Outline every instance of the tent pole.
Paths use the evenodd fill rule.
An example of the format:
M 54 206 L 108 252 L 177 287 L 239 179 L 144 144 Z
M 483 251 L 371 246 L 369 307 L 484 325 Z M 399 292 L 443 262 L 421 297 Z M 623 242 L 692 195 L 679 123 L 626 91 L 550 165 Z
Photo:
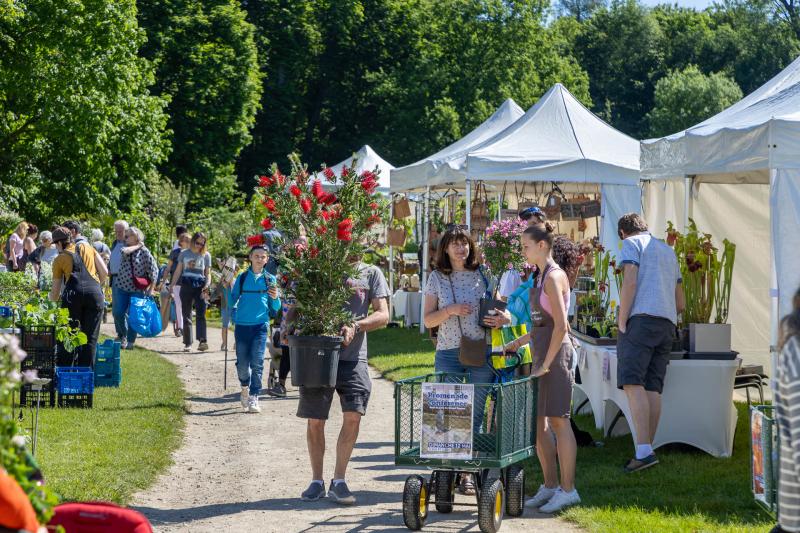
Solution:
M 394 248 L 391 244 L 389 247 L 389 295 L 390 293 L 389 302 L 389 312 L 390 322 L 394 317 L 393 307 L 394 285 Z M 394 197 L 390 196 L 389 222 L 385 226 L 385 237 L 388 241 L 388 231 L 394 217 Z
M 471 231 L 471 180 L 466 178 L 466 200 L 465 215 L 467 228 Z
M 502 197 L 501 193 L 497 193 L 497 214 L 496 219 L 498 222 L 501 221 L 502 199 Z
M 684 179 L 685 188 L 684 193 L 684 212 L 683 229 L 684 233 L 688 233 L 689 223 L 691 202 L 692 186 L 693 179 L 689 176 L 685 174 Z
M 422 232 L 423 236 L 421 240 L 424 246 L 422 255 L 423 259 L 423 264 L 421 268 L 422 275 L 421 280 L 420 291 L 423 292 L 427 283 L 427 272 L 429 261 L 429 219 L 430 197 L 430 188 L 429 184 L 426 188 L 424 203 L 423 225 Z M 425 334 L 424 315 L 424 297 L 420 299 L 420 313 L 419 330 L 421 334 Z

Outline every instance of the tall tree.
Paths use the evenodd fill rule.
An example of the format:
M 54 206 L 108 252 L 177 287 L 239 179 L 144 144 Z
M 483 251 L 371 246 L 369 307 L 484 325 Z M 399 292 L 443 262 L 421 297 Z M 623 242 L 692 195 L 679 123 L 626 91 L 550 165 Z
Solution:
M 363 144 L 370 143 L 388 160 L 402 165 L 451 142 L 489 116 L 505 98 L 514 97 L 522 106 L 529 106 L 555 82 L 563 82 L 588 103 L 588 79 L 568 50 L 560 49 L 553 34 L 544 24 L 546 9 L 540 1 L 468 0 L 369 0 L 294 2 L 286 0 L 247 1 L 247 11 L 263 36 L 259 43 L 266 73 L 265 90 L 252 144 L 239 161 L 239 180 L 248 188 L 254 174 L 273 161 L 283 161 L 289 151 L 297 149 L 312 166 L 345 158 Z
M 606 6 L 606 0 L 558 0 L 555 5 L 556 11 L 560 16 L 573 17 L 579 22 L 583 22 L 587 19 L 598 9 Z
M 145 39 L 137 26 L 135 0 L 18 0 L 0 5 L 0 194 L 7 205 L 29 219 L 45 224 L 67 214 L 112 211 L 118 203 L 135 204 L 141 200 L 145 184 L 169 149 L 164 133 L 166 116 L 163 112 L 164 100 L 150 95 L 147 88 L 153 81 L 151 66 L 136 54 L 138 47 Z
M 581 65 L 587 72 L 591 81 L 591 95 L 595 110 L 618 129 L 636 138 L 641 138 L 647 131 L 646 113 L 652 108 L 655 82 L 664 74 L 663 34 L 657 20 L 648 9 L 633 0 L 614 0 L 608 8 L 599 10 L 585 23 L 581 32 L 576 39 L 576 52 Z
M 167 0 L 158 2 L 139 2 L 139 20 L 149 39 L 140 53 L 153 61 L 156 68 L 156 84 L 153 91 L 169 98 L 169 126 L 173 133 L 173 151 L 160 170 L 177 186 L 187 186 L 190 205 L 221 205 L 230 199 L 235 190 L 235 161 L 240 152 L 251 140 L 250 133 L 259 104 L 262 86 L 253 26 L 246 19 L 246 13 L 235 0 Z
M 655 106 L 648 116 L 650 123 L 650 136 L 658 137 L 677 132 L 692 126 L 712 116 L 728 107 L 742 98 L 742 91 L 730 77 L 722 73 L 704 74 L 693 64 L 683 70 L 671 72 L 657 82 L 655 90 Z

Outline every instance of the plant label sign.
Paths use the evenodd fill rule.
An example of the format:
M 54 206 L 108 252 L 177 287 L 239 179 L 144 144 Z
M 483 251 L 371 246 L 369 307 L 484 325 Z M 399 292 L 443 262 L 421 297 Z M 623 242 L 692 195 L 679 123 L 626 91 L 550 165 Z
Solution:
M 422 383 L 422 416 L 420 457 L 439 459 L 471 459 L 473 455 L 473 414 L 474 386 L 470 384 Z

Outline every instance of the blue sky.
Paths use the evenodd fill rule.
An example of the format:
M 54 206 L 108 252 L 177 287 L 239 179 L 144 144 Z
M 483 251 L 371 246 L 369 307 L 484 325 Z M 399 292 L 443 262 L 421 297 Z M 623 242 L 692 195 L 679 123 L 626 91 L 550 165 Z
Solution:
M 677 2 L 674 0 L 670 1 L 648 0 L 641 0 L 643 4 L 647 5 L 652 6 L 656 5 L 660 3 L 676 3 L 682 7 L 692 7 L 698 9 L 703 9 L 711 4 L 713 0 L 677 0 Z

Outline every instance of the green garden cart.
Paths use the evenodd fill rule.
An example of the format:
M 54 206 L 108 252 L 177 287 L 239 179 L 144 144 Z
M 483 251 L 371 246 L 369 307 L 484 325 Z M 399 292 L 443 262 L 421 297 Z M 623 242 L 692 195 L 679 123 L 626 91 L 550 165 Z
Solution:
M 455 506 L 477 507 L 479 528 L 485 533 L 495 533 L 500 527 L 504 516 L 517 517 L 522 515 L 524 506 L 524 470 L 521 463 L 535 454 L 537 378 L 529 377 L 491 384 L 469 383 L 466 374 L 433 373 L 400 381 L 395 384 L 395 464 L 399 466 L 423 467 L 432 471 L 430 476 L 415 474 L 406 479 L 403 494 L 403 514 L 405 525 L 412 530 L 421 530 L 428 516 L 428 508 L 431 503 L 439 513 L 450 513 Z M 428 383 L 471 385 L 471 410 L 469 416 L 473 418 L 469 458 L 437 458 L 423 452 L 423 431 L 437 431 L 431 427 L 444 422 L 438 419 L 433 421 L 429 402 L 423 424 L 423 386 Z M 454 498 L 457 476 L 474 473 L 476 490 L 476 503 L 457 503 Z M 452 430 L 443 426 L 442 433 Z

